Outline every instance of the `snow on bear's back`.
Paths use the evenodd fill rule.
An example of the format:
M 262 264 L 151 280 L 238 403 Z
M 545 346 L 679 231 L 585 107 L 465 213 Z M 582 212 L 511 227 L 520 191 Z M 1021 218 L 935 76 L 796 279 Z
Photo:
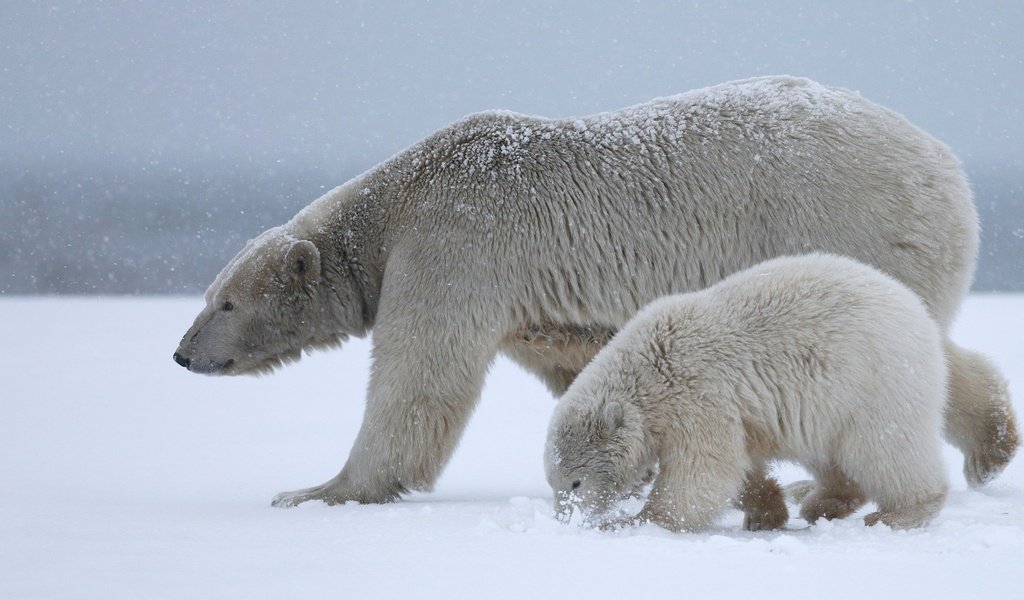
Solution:
M 550 118 L 497 110 L 471 114 L 442 129 L 407 151 L 409 163 L 415 170 L 444 172 L 470 181 L 485 174 L 494 179 L 504 175 L 521 175 L 532 160 L 562 156 L 577 159 L 593 150 L 596 158 L 610 152 L 617 156 L 654 155 L 684 144 L 699 144 L 703 140 L 683 135 L 688 131 L 718 139 L 729 128 L 738 128 L 744 137 L 759 138 L 766 126 L 778 134 L 805 128 L 817 121 L 831 119 L 866 102 L 853 92 L 826 86 L 808 79 L 783 76 L 772 76 L 736 81 L 665 97 L 619 109 L 580 117 Z

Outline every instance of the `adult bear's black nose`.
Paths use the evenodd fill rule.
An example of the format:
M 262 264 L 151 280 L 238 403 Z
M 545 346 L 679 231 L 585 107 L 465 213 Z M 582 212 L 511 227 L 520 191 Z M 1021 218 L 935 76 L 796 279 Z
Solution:
M 183 356 L 179 353 L 175 352 L 173 356 L 174 361 L 179 364 L 179 365 L 188 369 L 190 365 L 190 359 Z

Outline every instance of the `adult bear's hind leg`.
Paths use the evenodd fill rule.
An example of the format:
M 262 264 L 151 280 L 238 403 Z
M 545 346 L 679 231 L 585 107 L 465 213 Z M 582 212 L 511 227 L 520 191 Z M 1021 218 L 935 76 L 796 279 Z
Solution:
M 949 371 L 949 398 L 946 412 L 944 433 L 947 440 L 964 453 L 964 474 L 968 484 L 974 487 L 980 486 L 997 477 L 1013 457 L 1020 443 L 1015 416 L 1005 381 L 994 365 L 984 356 L 959 347 L 947 339 L 945 348 Z

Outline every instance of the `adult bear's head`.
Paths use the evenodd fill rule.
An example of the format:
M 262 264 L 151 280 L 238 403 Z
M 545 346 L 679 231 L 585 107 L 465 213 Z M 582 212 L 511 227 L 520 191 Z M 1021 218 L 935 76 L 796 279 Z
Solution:
M 193 372 L 207 374 L 238 374 L 270 371 L 281 364 L 298 360 L 303 349 L 335 346 L 351 335 L 364 335 L 367 328 L 363 299 L 359 288 L 342 258 L 335 264 L 324 258 L 314 242 L 296 237 L 279 227 L 267 231 L 247 243 L 244 249 L 229 262 L 205 293 L 206 305 L 183 338 L 173 358 L 176 362 Z

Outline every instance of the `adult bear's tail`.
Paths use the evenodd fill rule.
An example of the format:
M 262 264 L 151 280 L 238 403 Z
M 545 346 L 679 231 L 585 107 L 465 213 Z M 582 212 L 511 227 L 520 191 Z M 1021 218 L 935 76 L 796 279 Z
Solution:
M 946 410 L 944 434 L 947 440 L 964 453 L 964 474 L 969 485 L 973 487 L 981 486 L 995 478 L 1010 461 L 1019 445 L 1019 438 L 1014 411 L 1011 404 L 1006 381 L 990 360 L 978 353 L 960 347 L 946 339 L 945 349 L 949 371 L 949 396 Z

